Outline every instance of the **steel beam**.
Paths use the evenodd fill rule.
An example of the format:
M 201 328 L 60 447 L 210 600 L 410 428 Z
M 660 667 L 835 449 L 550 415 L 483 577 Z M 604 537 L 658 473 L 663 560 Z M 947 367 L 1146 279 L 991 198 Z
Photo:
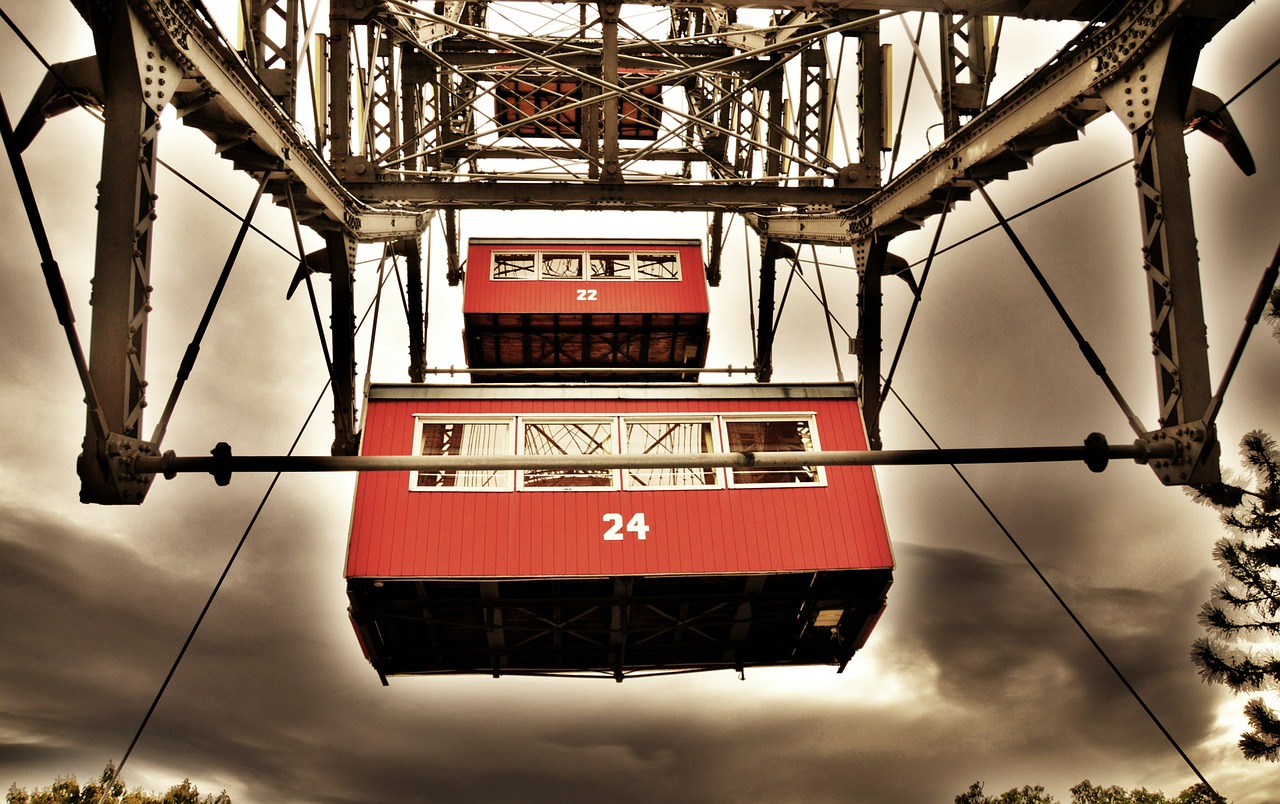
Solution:
M 629 182 L 624 185 L 608 185 L 585 183 L 526 181 L 499 182 L 499 175 L 489 180 L 450 182 L 381 181 L 349 187 L 359 199 L 374 203 L 399 201 L 426 209 L 603 209 L 681 211 L 770 212 L 777 209 L 825 205 L 849 207 L 865 202 L 874 191 L 867 189 L 819 187 L 792 187 L 772 185 L 762 181 L 700 184 L 645 182 Z M 849 223 L 847 217 L 843 219 L 843 239 L 848 242 Z M 765 158 L 779 168 L 781 159 L 769 153 Z
M 427 323 L 424 309 L 422 260 L 420 241 L 414 237 L 395 242 L 392 247 L 393 253 L 406 258 L 406 316 L 409 338 L 409 358 L 408 375 L 412 383 L 424 383 L 426 365 L 425 342 Z
M 290 117 L 295 116 L 297 92 L 297 59 L 300 30 L 300 0 L 247 0 L 248 15 L 244 22 L 245 53 L 259 79 Z
M 960 129 L 963 118 L 968 119 L 979 113 L 985 104 L 989 82 L 987 29 L 988 17 L 969 15 L 956 16 L 948 13 L 939 16 L 942 75 L 940 89 L 944 134 L 948 137 Z
M 359 438 L 356 427 L 356 384 L 354 286 L 355 242 L 342 232 L 326 232 L 325 236 L 331 286 L 332 384 L 335 438 L 332 447 L 332 455 L 354 455 L 358 452 Z
M 882 282 L 888 251 L 889 237 L 875 237 L 858 244 L 854 249 L 859 272 L 858 303 L 859 314 L 854 351 L 858 359 L 859 383 L 859 395 L 862 401 L 863 419 L 870 447 L 874 450 L 881 448 L 880 421 L 881 398 L 882 336 Z
M 1184 132 L 1186 111 L 1196 64 L 1204 40 L 1198 27 L 1193 24 L 1177 28 L 1132 72 L 1103 96 L 1132 133 L 1135 153 L 1134 166 L 1143 239 L 1144 269 L 1148 284 L 1159 406 L 1159 420 L 1163 430 L 1175 432 L 1206 422 L 1213 393 L 1208 362 L 1208 350 Z M 1220 480 L 1218 449 L 1213 432 L 1206 432 L 1205 454 L 1186 478 L 1170 477 L 1166 482 L 1212 483 Z
M 758 382 L 765 383 L 770 382 L 773 370 L 772 355 L 774 332 L 776 265 L 782 244 L 776 240 L 764 238 L 762 242 L 762 251 L 760 269 L 760 285 L 758 301 L 756 351 L 756 378 Z
M 149 450 L 142 438 L 142 412 L 145 405 L 147 328 L 151 287 L 150 264 L 155 202 L 156 137 L 159 126 L 156 98 L 146 99 L 138 68 L 148 57 L 137 49 L 137 23 L 124 0 L 116 0 L 94 26 L 108 52 L 98 54 L 104 73 L 106 123 L 102 151 L 93 291 L 89 370 L 108 432 L 100 435 L 98 423 L 90 419 L 78 465 L 81 482 L 80 500 L 87 503 L 124 504 L 141 502 L 150 480 L 132 476 L 114 461 L 123 446 Z
M 184 83 L 200 89 L 190 93 L 189 103 L 215 106 L 246 133 L 248 140 L 271 162 L 270 166 L 292 175 L 305 187 L 306 197 L 321 206 L 331 225 L 345 228 L 360 240 L 371 241 L 394 239 L 421 233 L 427 219 L 423 214 L 371 208 L 350 196 L 323 158 L 252 72 L 220 37 L 209 20 L 200 15 L 192 4 L 175 0 L 127 0 L 134 6 L 159 50 L 179 64 L 185 76 Z M 335 109 L 331 122 L 341 119 L 350 80 L 339 73 L 330 83 Z M 343 52 L 346 38 L 332 29 L 331 47 Z M 344 133 L 330 131 L 330 145 L 342 153 L 347 140 L 334 141 L 334 136 Z M 174 100 L 181 117 L 185 108 Z
M 888 102 L 885 96 L 886 80 L 885 54 L 880 43 L 879 27 L 874 30 L 857 32 L 858 48 L 858 111 L 860 164 L 842 172 L 840 184 L 865 188 L 879 188 L 881 184 L 880 156 L 884 146 L 886 128 L 884 118 Z
M 918 228 L 925 218 L 940 211 L 935 198 L 948 187 L 963 191 L 973 188 L 973 174 L 1016 155 L 1020 164 L 1055 142 L 1062 142 L 1108 111 L 1100 94 L 1132 72 L 1155 46 L 1169 35 L 1180 18 L 1196 24 L 1203 42 L 1248 5 L 1247 0 L 1227 0 L 1204 10 L 1205 17 L 1194 17 L 1199 7 L 1190 0 L 1166 0 L 1126 4 L 1112 21 L 1085 29 L 1057 55 L 889 183 L 865 203 L 838 215 L 778 214 L 768 220 L 770 235 L 789 241 L 852 245 L 872 232 L 898 233 Z

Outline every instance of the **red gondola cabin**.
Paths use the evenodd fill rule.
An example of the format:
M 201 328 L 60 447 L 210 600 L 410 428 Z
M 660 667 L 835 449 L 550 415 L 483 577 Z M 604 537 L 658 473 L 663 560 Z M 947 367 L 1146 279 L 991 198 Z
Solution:
M 697 374 L 686 370 L 705 366 L 709 305 L 700 245 L 697 240 L 512 240 L 474 239 L 469 242 L 464 295 L 464 340 L 468 365 L 475 370 L 472 381 L 529 381 L 531 369 L 542 374 L 537 378 L 560 381 L 593 380 L 653 382 L 660 381 L 696 381 Z
M 776 665 L 845 664 L 863 644 L 882 610 L 894 567 L 874 477 L 869 467 L 808 467 L 785 469 L 673 469 L 471 470 L 364 473 L 358 479 L 346 571 L 352 618 L 366 654 L 380 675 L 443 673 L 538 674 L 586 673 L 607 675 Z M 362 445 L 364 455 L 586 455 L 867 449 L 855 391 L 849 385 L 393 385 L 371 388 Z

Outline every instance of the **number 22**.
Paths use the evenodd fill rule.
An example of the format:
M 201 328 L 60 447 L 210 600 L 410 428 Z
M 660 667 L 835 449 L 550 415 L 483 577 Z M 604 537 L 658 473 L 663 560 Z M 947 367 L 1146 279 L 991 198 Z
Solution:
M 597 289 L 593 288 L 578 288 L 577 293 L 576 300 L 581 301 L 597 301 Z

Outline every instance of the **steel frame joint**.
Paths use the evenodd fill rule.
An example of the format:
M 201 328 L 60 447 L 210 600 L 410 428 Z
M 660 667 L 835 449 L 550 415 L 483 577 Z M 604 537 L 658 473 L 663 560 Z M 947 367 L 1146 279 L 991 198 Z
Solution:
M 1221 474 L 1218 460 L 1220 449 L 1215 427 L 1202 421 L 1196 421 L 1163 428 L 1146 433 L 1136 444 L 1152 447 L 1159 445 L 1173 445 L 1175 452 L 1173 458 L 1159 458 L 1146 461 L 1164 485 L 1197 485 L 1221 482 Z

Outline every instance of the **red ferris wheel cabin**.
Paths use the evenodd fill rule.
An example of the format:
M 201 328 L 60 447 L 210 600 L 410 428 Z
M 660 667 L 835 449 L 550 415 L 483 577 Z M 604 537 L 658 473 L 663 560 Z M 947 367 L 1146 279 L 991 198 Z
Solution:
M 527 381 L 538 372 L 553 371 L 555 381 L 595 380 L 616 381 L 696 381 L 697 374 L 678 370 L 704 367 L 707 349 L 709 304 L 700 243 L 695 240 L 526 240 L 471 239 L 469 243 L 464 294 L 464 340 L 468 365 L 474 370 L 511 369 L 473 372 L 473 381 Z M 671 369 L 636 373 L 633 369 Z M 620 369 L 616 375 L 598 370 Z
M 482 469 L 362 473 L 357 482 L 346 570 L 352 619 L 366 655 L 380 674 L 591 674 L 617 678 L 633 674 L 782 665 L 845 664 L 864 643 L 882 611 L 894 566 L 874 477 L 869 467 L 803 466 L 789 469 Z M 364 455 L 579 456 L 867 449 L 855 391 L 848 385 L 628 385 L 374 385 L 367 400 Z

